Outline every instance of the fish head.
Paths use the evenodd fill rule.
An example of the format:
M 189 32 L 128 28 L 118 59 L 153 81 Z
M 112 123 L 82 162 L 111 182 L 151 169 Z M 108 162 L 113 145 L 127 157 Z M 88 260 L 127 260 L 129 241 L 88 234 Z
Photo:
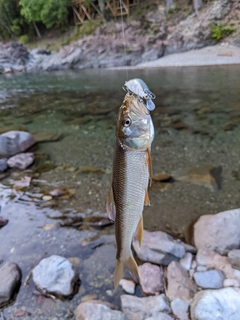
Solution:
M 154 129 L 151 117 L 149 111 L 144 104 L 140 101 L 136 95 L 132 95 L 126 94 L 122 105 L 119 111 L 117 124 L 116 135 L 122 147 L 129 150 L 145 150 L 150 147 L 154 137 Z

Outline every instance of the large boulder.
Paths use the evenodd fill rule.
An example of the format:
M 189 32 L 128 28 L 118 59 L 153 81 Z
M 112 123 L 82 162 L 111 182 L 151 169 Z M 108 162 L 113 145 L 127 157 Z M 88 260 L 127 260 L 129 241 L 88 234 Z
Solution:
M 225 320 L 229 319 L 234 320 L 240 320 L 240 293 L 239 289 L 227 288 L 217 290 L 206 290 L 198 292 L 195 296 L 191 305 L 191 320 Z
M 26 47 L 25 48 L 22 44 L 15 42 L 11 42 L 4 44 L 5 43 L 0 43 L 0 65 L 6 66 L 7 67 L 11 67 L 15 65 L 25 65 L 27 62 L 29 57 L 29 53 Z
M 198 249 L 203 248 L 209 249 L 217 252 L 226 256 L 228 252 L 233 249 L 240 249 L 240 209 L 236 209 L 223 212 L 213 215 L 205 215 L 201 216 L 194 226 L 194 244 Z

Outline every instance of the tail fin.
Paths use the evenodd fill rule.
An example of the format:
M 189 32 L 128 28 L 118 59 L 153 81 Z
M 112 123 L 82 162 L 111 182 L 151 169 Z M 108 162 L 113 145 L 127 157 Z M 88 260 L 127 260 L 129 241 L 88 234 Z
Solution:
M 114 288 L 117 288 L 119 282 L 123 276 L 125 269 L 126 269 L 132 274 L 134 278 L 139 279 L 138 268 L 137 264 L 133 256 L 131 255 L 128 260 L 123 261 L 119 260 L 116 260 L 116 266 L 114 276 Z

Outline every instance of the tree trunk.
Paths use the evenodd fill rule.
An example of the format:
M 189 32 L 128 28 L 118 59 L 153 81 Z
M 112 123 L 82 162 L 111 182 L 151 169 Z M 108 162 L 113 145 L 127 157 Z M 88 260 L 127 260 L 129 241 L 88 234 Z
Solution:
M 35 21 L 33 21 L 33 25 L 37 35 L 39 39 L 41 39 L 41 35 L 39 30 L 37 26 Z

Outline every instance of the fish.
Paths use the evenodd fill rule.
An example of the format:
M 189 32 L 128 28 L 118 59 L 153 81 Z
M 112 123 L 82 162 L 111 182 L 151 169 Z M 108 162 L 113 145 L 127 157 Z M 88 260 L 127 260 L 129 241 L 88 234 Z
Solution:
M 150 91 L 147 85 L 142 79 L 136 78 L 134 79 L 132 79 L 125 82 L 123 89 L 128 92 L 128 93 L 137 95 L 139 99 L 142 103 L 144 103 L 147 108 L 147 109 L 151 111 L 155 109 L 155 105 L 152 100 L 155 99 L 156 96 Z
M 148 193 L 148 188 L 151 181 L 152 172 L 151 151 L 151 145 L 154 138 L 154 126 L 149 111 L 136 94 L 127 92 L 120 108 L 117 121 L 112 176 L 112 181 L 110 190 L 108 194 L 106 208 L 109 218 L 115 222 L 115 235 L 117 248 L 116 259 L 116 264 L 114 276 L 114 287 L 116 288 L 120 280 L 123 276 L 125 270 L 129 271 L 135 279 L 139 280 L 138 268 L 137 264 L 133 256 L 131 248 L 133 238 L 137 240 L 141 246 L 143 230 L 143 218 L 142 213 L 145 205 L 150 205 Z

